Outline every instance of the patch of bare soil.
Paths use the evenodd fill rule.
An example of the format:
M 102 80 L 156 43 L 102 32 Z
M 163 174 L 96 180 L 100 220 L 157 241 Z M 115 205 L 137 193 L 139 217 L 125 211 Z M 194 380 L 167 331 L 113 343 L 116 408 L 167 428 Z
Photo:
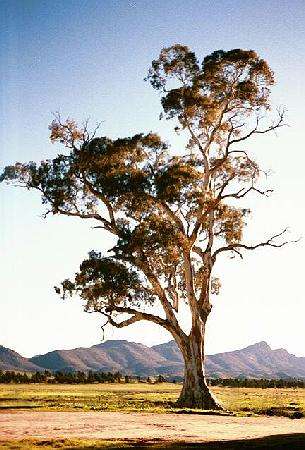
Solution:
M 0 441 L 30 438 L 85 438 L 109 440 L 136 440 L 170 442 L 206 442 L 258 438 L 266 436 L 299 433 L 305 433 L 305 419 L 295 420 L 279 417 L 239 417 L 208 415 L 186 414 L 123 413 L 111 412 L 52 412 L 30 411 L 5 411 L 0 413 Z

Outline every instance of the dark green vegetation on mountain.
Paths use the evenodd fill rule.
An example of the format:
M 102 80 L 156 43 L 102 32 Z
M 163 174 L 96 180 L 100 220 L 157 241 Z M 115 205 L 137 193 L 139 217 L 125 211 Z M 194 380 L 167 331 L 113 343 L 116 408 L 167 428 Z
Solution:
M 183 359 L 178 347 L 174 341 L 154 346 L 150 348 L 142 344 L 119 340 L 111 340 L 88 348 L 80 348 L 69 350 L 57 350 L 28 359 L 22 357 L 11 350 L 0 347 L 0 370 L 34 371 L 47 369 L 53 371 L 86 371 L 120 372 L 124 375 L 156 376 L 160 374 L 183 378 Z M 261 342 L 239 350 L 207 356 L 206 367 L 208 378 L 234 378 L 238 377 L 275 379 L 284 378 L 305 378 L 305 358 L 295 356 L 282 349 L 272 350 L 266 342 Z

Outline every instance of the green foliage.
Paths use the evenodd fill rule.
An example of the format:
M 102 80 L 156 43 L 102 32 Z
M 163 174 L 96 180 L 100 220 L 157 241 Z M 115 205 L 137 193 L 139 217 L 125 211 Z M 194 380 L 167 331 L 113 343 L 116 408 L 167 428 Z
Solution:
M 236 49 L 228 51 L 218 50 L 205 57 L 200 67 L 194 53 L 184 46 L 176 45 L 161 50 L 159 58 L 153 62 L 147 78 L 155 89 L 165 92 L 161 102 L 167 118 L 178 117 L 182 127 L 186 127 L 188 119 L 201 121 L 203 126 L 212 126 L 218 118 L 219 110 L 225 101 L 230 106 L 230 110 L 240 116 L 244 114 L 247 109 L 252 110 L 256 108 L 269 108 L 268 102 L 269 86 L 274 83 L 273 74 L 265 61 L 259 58 L 254 51 Z M 172 87 L 173 83 L 179 87 Z M 172 88 L 167 89 L 169 83 Z
M 99 252 L 91 251 L 88 258 L 81 263 L 80 270 L 76 275 L 74 281 L 66 280 L 62 281 L 62 287 L 63 297 L 67 294 L 72 295 L 79 292 L 80 297 L 86 302 L 85 310 L 100 312 L 104 309 L 110 308 L 116 305 L 132 306 L 136 306 L 142 303 L 152 303 L 154 299 L 148 288 L 146 290 L 143 285 L 138 273 L 131 268 L 110 257 L 103 257 Z M 55 288 L 57 292 L 61 292 L 61 288 Z

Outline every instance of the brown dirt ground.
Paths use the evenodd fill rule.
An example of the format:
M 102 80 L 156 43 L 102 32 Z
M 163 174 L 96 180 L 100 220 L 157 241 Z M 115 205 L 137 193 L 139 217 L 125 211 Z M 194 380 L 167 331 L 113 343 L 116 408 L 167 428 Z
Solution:
M 135 439 L 154 440 L 165 442 L 174 441 L 195 442 L 205 442 L 257 438 L 266 436 L 299 433 L 305 433 L 305 419 L 294 420 L 280 417 L 241 417 L 189 414 L 118 413 L 114 412 L 52 412 L 30 411 L 5 411 L 0 413 L 0 441 L 30 438 L 78 438 L 131 440 Z

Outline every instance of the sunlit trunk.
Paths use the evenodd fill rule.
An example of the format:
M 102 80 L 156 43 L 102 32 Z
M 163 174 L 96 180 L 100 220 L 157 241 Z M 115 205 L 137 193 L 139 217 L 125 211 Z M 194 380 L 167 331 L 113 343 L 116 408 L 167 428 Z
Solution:
M 208 388 L 206 381 L 204 369 L 204 333 L 205 325 L 199 320 L 193 327 L 189 338 L 187 344 L 184 345 L 183 354 L 185 364 L 184 381 L 182 390 L 179 398 L 177 402 L 179 406 L 190 408 L 215 410 L 222 408 Z

